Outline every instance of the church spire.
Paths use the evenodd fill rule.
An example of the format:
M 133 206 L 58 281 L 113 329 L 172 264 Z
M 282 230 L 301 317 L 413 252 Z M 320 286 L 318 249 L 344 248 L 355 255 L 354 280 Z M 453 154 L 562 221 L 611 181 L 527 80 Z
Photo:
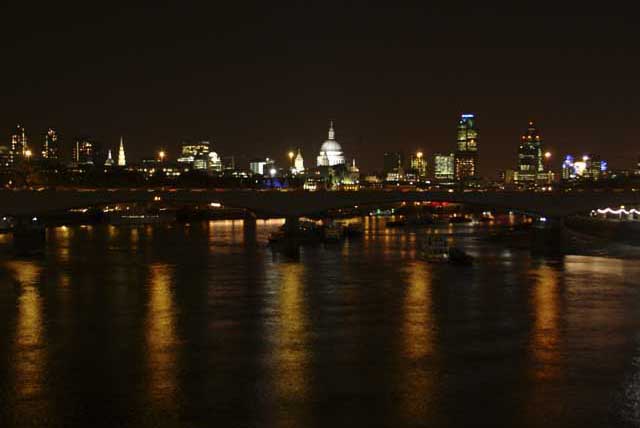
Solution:
M 118 166 L 122 166 L 120 167 L 126 166 L 126 161 L 124 147 L 123 141 L 123 137 L 121 137 L 118 155 Z
M 335 136 L 334 125 L 333 120 L 330 121 L 330 126 L 328 134 L 328 139 L 331 140 L 335 140 Z
M 108 167 L 113 166 L 114 161 L 113 161 L 111 149 L 108 150 L 108 155 L 104 165 Z

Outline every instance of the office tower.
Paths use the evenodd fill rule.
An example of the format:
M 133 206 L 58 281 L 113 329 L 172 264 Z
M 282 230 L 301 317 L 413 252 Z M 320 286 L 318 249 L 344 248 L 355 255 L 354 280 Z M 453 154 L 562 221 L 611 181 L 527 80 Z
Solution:
M 457 130 L 457 150 L 455 154 L 455 161 L 454 168 L 455 181 L 464 182 L 478 178 L 477 161 L 478 163 L 478 147 L 479 131 L 476 125 L 476 118 L 474 114 L 462 114 L 458 123 Z
M 96 153 L 95 143 L 86 137 L 81 137 L 76 140 L 74 146 L 72 150 L 72 156 L 73 162 L 77 165 L 93 165 Z
M 185 142 L 182 145 L 182 149 L 181 156 L 176 160 L 180 163 L 188 164 L 195 170 L 207 170 L 210 160 L 210 153 L 212 153 L 210 149 L 210 141 L 200 141 L 195 143 Z M 215 157 L 219 156 L 214 151 Z
M 385 176 L 390 173 L 396 173 L 402 169 L 402 154 L 399 152 L 385 152 L 383 156 L 384 156 L 383 161 L 383 172 Z
M 476 152 L 478 149 L 478 142 L 479 132 L 476 126 L 476 118 L 474 114 L 462 114 L 457 126 L 457 151 L 464 152 Z
M 12 164 L 25 157 L 30 154 L 25 128 L 18 124 L 14 133 L 11 137 L 11 144 L 9 154 L 9 163 Z
M 529 122 L 526 132 L 522 135 L 518 151 L 518 162 L 516 180 L 519 183 L 528 184 L 535 184 L 539 177 L 544 171 L 544 161 L 541 137 L 533 122 Z
M 42 158 L 49 160 L 58 160 L 59 156 L 59 145 L 57 132 L 50 127 L 44 137 L 44 141 L 42 151 Z
M 410 160 L 410 167 L 412 171 L 418 178 L 418 179 L 422 180 L 426 179 L 427 175 L 427 165 L 426 158 L 422 152 L 418 151 L 417 153 L 411 155 Z
M 453 182 L 455 177 L 455 155 L 452 153 L 448 154 L 434 154 L 434 176 L 435 180 L 439 182 L 444 184 Z

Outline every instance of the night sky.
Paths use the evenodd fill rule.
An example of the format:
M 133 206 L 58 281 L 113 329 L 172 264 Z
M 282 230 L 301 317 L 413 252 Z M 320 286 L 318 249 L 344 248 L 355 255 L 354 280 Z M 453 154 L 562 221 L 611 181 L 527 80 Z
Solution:
M 39 144 L 47 127 L 56 127 L 68 149 L 76 136 L 88 135 L 114 149 L 123 134 L 129 159 L 146 158 L 163 146 L 175 157 L 183 139 L 210 139 L 219 155 L 236 155 L 238 160 L 267 155 L 284 161 L 287 150 L 300 145 L 307 164 L 313 163 L 326 134 L 329 118 L 336 121 L 337 138 L 349 159 L 355 156 L 364 170 L 381 169 L 383 151 L 413 152 L 420 147 L 430 157 L 434 151 L 454 151 L 456 119 L 461 112 L 476 112 L 480 129 L 480 168 L 482 175 L 495 176 L 498 170 L 514 166 L 519 137 L 530 119 L 536 121 L 559 166 L 561 153 L 600 153 L 615 168 L 632 168 L 637 160 L 640 86 L 639 33 L 635 16 L 588 15 L 593 11 L 538 7 L 535 11 L 499 10 L 377 7 L 363 2 L 345 2 L 337 7 L 329 2 L 298 2 L 297 6 L 280 7 L 264 2 L 258 7 L 246 2 L 198 7 L 160 2 L 154 7 L 118 8 L 108 3 L 85 2 L 83 6 L 61 6 L 55 2 L 46 7 L 35 4 L 2 6 L 0 37 L 3 57 L 0 114 L 0 131 L 5 145 L 17 121 L 25 126 L 30 137 Z M 550 10 L 558 16 L 532 16 Z

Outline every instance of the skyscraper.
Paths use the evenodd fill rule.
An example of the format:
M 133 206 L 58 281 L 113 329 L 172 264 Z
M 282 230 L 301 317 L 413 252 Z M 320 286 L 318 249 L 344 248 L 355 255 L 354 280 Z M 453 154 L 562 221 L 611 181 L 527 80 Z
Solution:
M 454 181 L 455 173 L 455 156 L 453 153 L 447 154 L 438 154 L 438 153 L 434 155 L 434 176 L 435 180 L 443 184 L 449 184 Z
M 478 158 L 478 147 L 479 131 L 476 125 L 476 118 L 474 114 L 462 114 L 457 127 L 457 150 L 455 154 L 455 180 L 461 182 L 466 182 L 477 178 L 478 174 L 477 166 Z
M 73 162 L 77 165 L 93 165 L 95 156 L 95 145 L 93 141 L 86 137 L 83 137 L 76 139 L 75 144 L 73 148 L 72 153 Z
M 42 158 L 50 160 L 58 160 L 59 154 L 59 149 L 58 136 L 55 130 L 50 127 L 44 138 L 44 142 L 42 150 Z
M 535 184 L 540 174 L 544 172 L 544 162 L 542 144 L 542 140 L 540 135 L 533 122 L 529 122 L 528 127 L 524 134 L 522 135 L 518 151 L 518 165 L 517 169 L 516 182 L 524 184 Z
M 413 173 L 421 180 L 425 179 L 427 176 L 427 164 L 426 159 L 424 155 L 420 150 L 416 153 L 411 155 L 410 160 L 410 167 Z
M 122 167 L 126 166 L 126 159 L 125 154 L 123 141 L 123 137 L 121 137 L 118 154 L 117 166 Z
M 457 126 L 457 150 L 461 152 L 476 152 L 478 149 L 478 139 L 479 133 L 475 123 L 476 119 L 474 114 L 462 114 Z
M 11 138 L 11 145 L 9 155 L 9 163 L 13 164 L 23 157 L 29 153 L 28 140 L 26 134 L 25 128 L 18 124 L 14 133 Z
M 403 160 L 403 155 L 399 152 L 385 152 L 383 156 L 383 172 L 385 176 L 391 173 L 397 173 L 402 170 Z

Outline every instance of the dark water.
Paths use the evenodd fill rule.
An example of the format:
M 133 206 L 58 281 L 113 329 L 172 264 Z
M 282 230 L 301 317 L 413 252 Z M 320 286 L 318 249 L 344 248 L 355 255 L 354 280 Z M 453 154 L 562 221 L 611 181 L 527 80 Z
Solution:
M 471 269 L 427 264 L 416 257 L 416 235 L 370 225 L 363 240 L 302 249 L 298 263 L 273 254 L 265 245 L 267 235 L 279 222 L 259 223 L 254 235 L 239 222 L 226 221 L 184 226 L 63 228 L 49 230 L 47 255 L 39 260 L 0 260 L 0 426 L 195 427 L 216 426 L 366 427 L 549 426 L 640 426 L 640 265 L 639 261 L 569 255 L 561 260 L 534 259 L 525 251 L 514 251 L 470 237 L 456 239 L 480 259 Z

